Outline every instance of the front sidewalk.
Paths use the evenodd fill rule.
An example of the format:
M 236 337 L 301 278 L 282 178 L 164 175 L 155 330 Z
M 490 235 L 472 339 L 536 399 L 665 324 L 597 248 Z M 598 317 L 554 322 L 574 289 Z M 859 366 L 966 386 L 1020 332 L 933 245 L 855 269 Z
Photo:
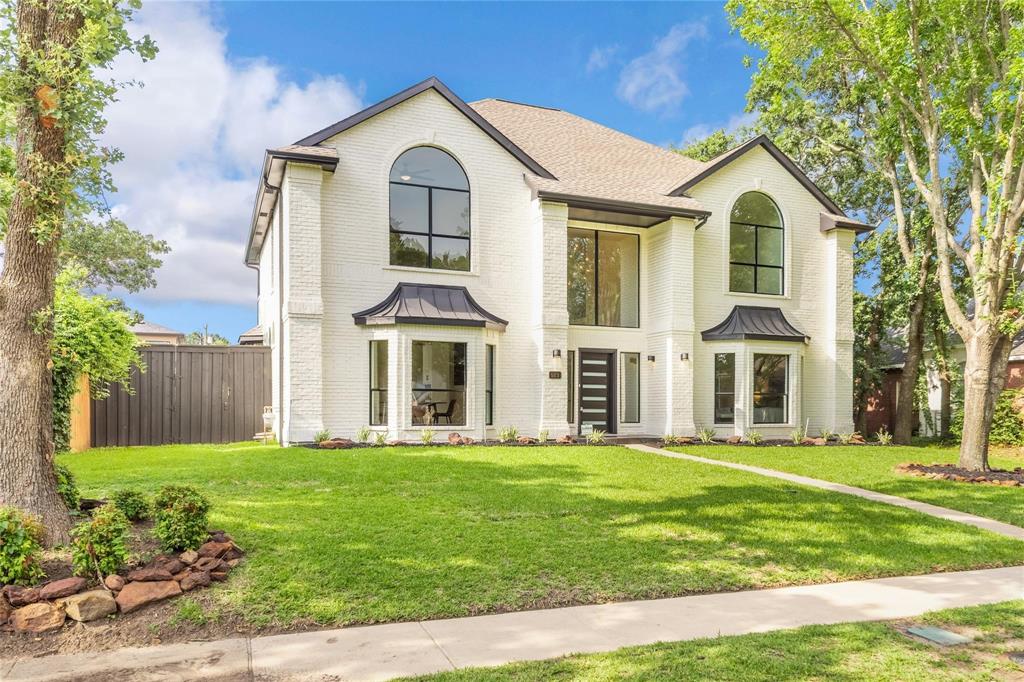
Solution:
M 475 666 L 491 666 L 517 661 L 545 659 L 571 654 L 609 651 L 628 646 L 793 628 L 805 625 L 905 618 L 934 610 L 1006 601 L 1024 597 L 1024 567 L 1003 568 L 631 602 L 604 604 L 431 621 L 348 628 L 325 631 L 39 658 L 0 664 L 0 679 L 12 682 L 87 679 L 150 680 L 160 679 L 273 680 L 382 680 Z

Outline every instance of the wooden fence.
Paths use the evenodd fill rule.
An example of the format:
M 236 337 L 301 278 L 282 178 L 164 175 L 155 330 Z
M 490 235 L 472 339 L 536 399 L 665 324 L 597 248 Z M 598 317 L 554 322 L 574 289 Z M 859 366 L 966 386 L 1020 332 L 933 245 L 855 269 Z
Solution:
M 91 442 L 93 447 L 167 444 L 178 443 L 219 443 L 249 440 L 263 428 L 262 416 L 264 405 L 271 405 L 271 348 L 256 346 L 151 346 L 142 350 L 146 371 L 133 373 L 130 393 L 114 384 L 107 399 L 91 401 Z

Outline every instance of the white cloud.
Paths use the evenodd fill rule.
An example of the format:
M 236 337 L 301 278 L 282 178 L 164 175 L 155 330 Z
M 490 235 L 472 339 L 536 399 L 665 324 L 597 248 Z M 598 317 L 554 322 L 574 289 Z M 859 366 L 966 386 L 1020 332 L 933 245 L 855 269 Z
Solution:
M 723 129 L 728 133 L 734 133 L 743 128 L 749 127 L 756 123 L 758 116 L 757 112 L 746 112 L 738 114 L 731 115 L 725 123 L 700 123 L 687 128 L 684 132 L 679 146 L 684 147 L 693 142 L 706 137 L 716 130 Z
M 689 89 L 682 76 L 682 53 L 693 40 L 706 38 L 708 34 L 706 26 L 703 22 L 689 22 L 674 25 L 667 34 L 656 40 L 652 49 L 629 62 L 621 72 L 617 89 L 617 97 L 642 111 L 672 111 L 689 93 Z
M 131 54 L 118 59 L 113 70 L 115 78 L 141 80 L 145 87 L 125 89 L 107 110 L 108 126 L 103 142 L 122 149 L 126 159 L 112 169 L 119 193 L 110 198 L 112 209 L 134 228 L 167 240 L 173 249 L 158 272 L 158 288 L 141 293 L 140 298 L 159 300 L 193 300 L 234 303 L 253 303 L 256 293 L 254 273 L 243 265 L 243 253 L 263 152 L 266 148 L 288 144 L 362 108 L 362 89 L 339 76 L 316 76 L 303 85 L 289 79 L 279 66 L 265 59 L 235 61 L 227 53 L 224 31 L 216 25 L 207 6 L 187 3 L 151 3 L 138 13 L 132 32 L 152 35 L 160 50 L 155 60 L 144 64 Z
M 587 75 L 606 69 L 610 64 L 613 57 L 620 49 L 620 45 L 611 45 L 602 47 L 594 47 L 591 51 L 586 66 Z

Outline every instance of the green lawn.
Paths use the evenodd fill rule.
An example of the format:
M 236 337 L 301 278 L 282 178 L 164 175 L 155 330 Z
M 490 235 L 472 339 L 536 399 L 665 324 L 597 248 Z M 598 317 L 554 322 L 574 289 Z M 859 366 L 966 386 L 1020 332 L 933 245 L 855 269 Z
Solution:
M 894 466 L 904 462 L 956 462 L 958 448 L 949 446 L 913 447 L 873 447 L 853 446 L 801 447 L 701 446 L 671 447 L 671 449 L 712 459 L 717 459 L 764 467 L 855 486 L 917 500 L 998 520 L 1024 527 L 1024 488 L 1011 488 L 928 479 L 894 472 Z M 1024 465 L 1024 458 L 1010 451 L 992 458 L 991 467 L 1010 469 Z
M 176 446 L 97 450 L 61 457 L 75 473 L 86 496 L 104 496 L 123 485 L 154 491 L 165 483 L 188 483 L 201 489 L 213 500 L 212 525 L 228 530 L 249 553 L 246 563 L 216 595 L 256 622 L 309 620 L 324 624 L 381 622 L 782 585 L 1024 563 L 1020 543 L 961 525 L 843 495 L 794 486 L 764 477 L 612 447 L 483 448 L 419 447 L 333 451 L 244 445 L 228 446 Z
M 468 669 L 421 678 L 430 682 L 568 680 L 578 681 L 673 680 L 681 682 L 712 680 L 743 680 L 747 682 L 777 682 L 807 680 L 930 682 L 934 680 L 1024 680 L 1024 667 L 1010 662 L 1006 653 L 1024 648 L 1024 601 L 1015 601 L 994 605 L 935 612 L 912 620 L 913 625 L 922 623 L 949 628 L 976 638 L 970 644 L 940 649 L 905 636 L 893 623 L 872 623 L 806 627 L 772 633 L 726 637 L 627 648 L 604 654 L 583 655 L 549 661 L 513 664 L 496 668 Z

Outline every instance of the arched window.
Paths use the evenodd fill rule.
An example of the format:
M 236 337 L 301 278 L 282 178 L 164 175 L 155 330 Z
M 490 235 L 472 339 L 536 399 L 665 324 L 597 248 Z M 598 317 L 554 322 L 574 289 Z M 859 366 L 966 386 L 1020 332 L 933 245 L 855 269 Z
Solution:
M 765 194 L 758 192 L 748 192 L 739 197 L 732 210 L 730 221 L 730 262 L 729 291 L 736 292 L 762 294 L 782 294 L 784 289 L 784 234 L 782 216 L 776 204 Z
M 468 271 L 470 267 L 470 201 L 469 184 L 464 171 L 454 158 L 440 149 L 425 146 L 408 149 L 395 161 L 390 174 L 390 264 L 397 265 Z

